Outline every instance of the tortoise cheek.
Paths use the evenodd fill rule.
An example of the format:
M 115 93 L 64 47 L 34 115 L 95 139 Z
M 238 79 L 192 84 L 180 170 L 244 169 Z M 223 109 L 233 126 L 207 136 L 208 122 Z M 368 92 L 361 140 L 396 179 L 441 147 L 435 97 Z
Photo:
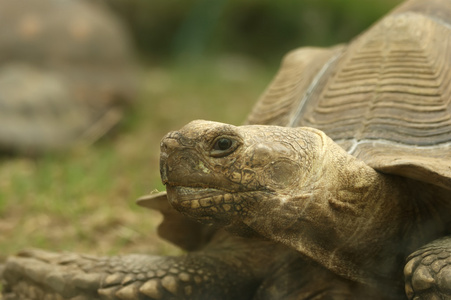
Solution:
M 300 165 L 292 160 L 286 159 L 276 161 L 272 162 L 265 168 L 265 176 L 269 184 L 279 189 L 283 189 L 291 187 L 298 185 L 302 177 Z

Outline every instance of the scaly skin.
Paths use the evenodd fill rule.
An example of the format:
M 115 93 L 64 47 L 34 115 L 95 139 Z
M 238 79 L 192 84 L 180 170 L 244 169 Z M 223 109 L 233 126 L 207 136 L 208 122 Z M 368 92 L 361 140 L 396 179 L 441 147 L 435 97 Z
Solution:
M 220 226 L 231 232 L 247 237 L 260 235 L 283 244 L 312 259 L 324 267 L 349 280 L 386 291 L 390 295 L 401 295 L 403 291 L 402 272 L 405 258 L 412 252 L 431 240 L 444 236 L 448 232 L 451 216 L 450 191 L 405 178 L 379 173 L 362 161 L 350 155 L 319 130 L 305 127 L 294 128 L 255 125 L 235 127 L 231 125 L 205 121 L 193 121 L 178 131 L 170 133 L 163 139 L 161 146 L 161 173 L 171 205 L 184 214 L 201 222 Z
M 214 240 L 202 251 L 190 253 L 179 257 L 167 257 L 143 255 L 130 255 L 107 257 L 99 257 L 70 253 L 57 254 L 40 250 L 29 250 L 7 260 L 3 277 L 6 283 L 4 287 L 5 299 L 65 299 L 120 299 L 124 300 L 145 299 L 250 299 L 268 273 L 274 269 L 279 257 L 273 255 L 281 247 L 269 241 L 241 239 L 219 231 Z

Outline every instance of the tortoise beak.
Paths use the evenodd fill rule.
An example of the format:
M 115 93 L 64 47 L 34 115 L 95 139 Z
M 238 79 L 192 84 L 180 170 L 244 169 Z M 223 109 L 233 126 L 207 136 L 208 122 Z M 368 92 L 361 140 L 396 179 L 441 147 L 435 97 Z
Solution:
M 160 144 L 160 174 L 163 184 L 167 185 L 168 181 L 168 168 L 169 168 L 167 163 L 168 157 L 178 149 L 180 149 L 181 145 L 178 141 L 180 136 L 180 132 L 171 132 L 164 136 Z

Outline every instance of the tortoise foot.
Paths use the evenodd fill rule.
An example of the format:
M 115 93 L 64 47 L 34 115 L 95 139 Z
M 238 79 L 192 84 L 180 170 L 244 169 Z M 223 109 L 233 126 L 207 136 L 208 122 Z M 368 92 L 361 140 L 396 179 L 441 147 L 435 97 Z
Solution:
M 420 249 L 409 256 L 406 265 L 404 269 L 406 293 L 409 299 L 451 299 L 451 238 L 447 237 L 433 242 Z
M 19 256 L 8 258 L 3 274 L 3 296 L 5 300 L 69 299 L 74 300 L 101 300 L 170 299 L 190 298 L 196 283 L 204 280 L 198 274 L 191 276 L 189 270 L 182 272 L 177 269 L 177 262 L 170 258 L 163 258 L 155 256 L 133 255 L 110 257 L 99 257 L 70 253 L 55 253 L 39 250 L 22 251 Z
M 244 261 L 240 260 L 237 265 L 226 264 L 228 256 L 221 256 L 222 251 L 218 251 L 219 255 L 215 256 L 200 252 L 192 253 L 177 257 L 136 254 L 102 257 L 73 253 L 56 253 L 35 249 L 31 249 L 8 258 L 0 275 L 2 286 L 1 296 L 5 300 L 61 300 L 65 299 L 76 300 L 135 300 L 216 299 L 227 300 L 250 299 L 257 286 L 257 282 L 251 269 L 244 266 Z

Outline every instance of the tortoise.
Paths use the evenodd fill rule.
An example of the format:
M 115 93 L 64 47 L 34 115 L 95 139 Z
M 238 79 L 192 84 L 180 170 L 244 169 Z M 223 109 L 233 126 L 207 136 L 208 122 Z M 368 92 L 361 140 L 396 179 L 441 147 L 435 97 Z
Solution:
M 75 0 L 62 1 L 56 0 L 14 1 L 0 0 L 0 88 L 2 92 L 0 96 L 0 151 L 7 152 L 39 153 L 51 150 L 66 149 L 75 145 L 92 143 L 112 128 L 121 119 L 123 110 L 134 98 L 136 87 L 134 83 L 135 72 L 131 42 L 123 24 L 104 7 L 87 1 Z
M 449 236 L 451 223 L 451 103 L 447 81 L 449 76 L 451 2 L 444 0 L 408 0 L 349 44 L 326 49 L 302 48 L 287 54 L 278 74 L 255 106 L 242 127 L 198 119 L 165 136 L 161 143 L 161 176 L 167 192 L 141 198 L 138 204 L 160 210 L 166 216 L 158 231 L 162 235 L 190 252 L 179 257 L 136 255 L 99 257 L 70 253 L 54 253 L 41 250 L 28 250 L 8 259 L 3 271 L 4 299 L 93 299 L 406 299 L 447 299 L 451 297 L 451 240 Z

